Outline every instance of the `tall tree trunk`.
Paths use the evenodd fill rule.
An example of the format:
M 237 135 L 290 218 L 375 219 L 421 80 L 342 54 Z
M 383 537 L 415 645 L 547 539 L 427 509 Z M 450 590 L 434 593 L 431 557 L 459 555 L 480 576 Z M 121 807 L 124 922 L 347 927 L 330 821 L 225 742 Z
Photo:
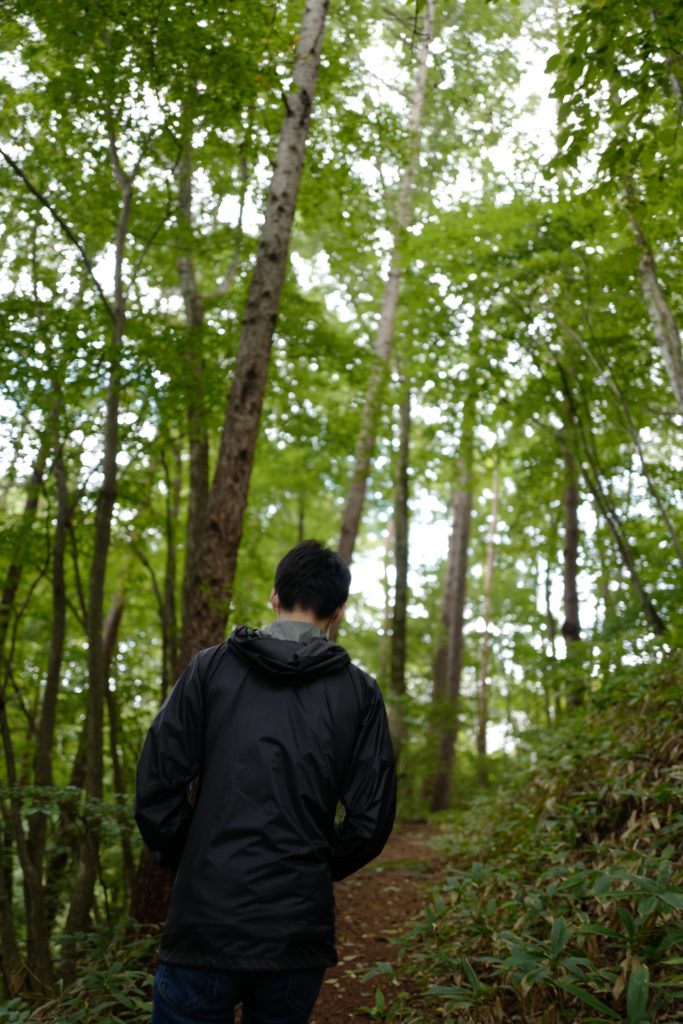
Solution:
M 125 779 L 119 751 L 120 716 L 116 692 L 108 685 L 112 674 L 112 663 L 116 648 L 119 630 L 125 604 L 123 595 L 116 595 L 113 599 L 104 625 L 103 642 L 107 681 L 106 698 L 109 721 L 110 754 L 115 794 L 122 806 L 126 793 Z M 134 882 L 135 868 L 129 833 L 123 829 L 121 836 L 124 888 L 129 897 Z
M 459 464 L 459 481 L 452 500 L 452 529 L 449 547 L 449 562 L 447 588 L 450 607 L 444 603 L 441 620 L 446 628 L 445 649 L 440 645 L 435 666 L 435 693 L 438 718 L 438 757 L 437 768 L 431 784 L 431 811 L 448 810 L 451 799 L 451 786 L 458 722 L 461 673 L 464 653 L 464 618 L 466 598 L 466 585 L 472 504 L 472 483 L 474 398 L 468 393 L 465 402 Z M 437 673 L 442 677 L 437 684 Z M 443 703 L 437 700 L 443 694 Z
M 396 574 L 391 642 L 391 658 L 390 691 L 393 701 L 390 714 L 391 733 L 398 761 L 405 736 L 404 725 L 404 700 L 406 692 L 405 670 L 407 646 L 406 628 L 407 620 L 409 551 L 409 487 L 408 478 L 411 417 L 411 395 L 409 387 L 404 384 L 399 409 L 399 447 L 396 459 L 394 513 L 394 562 Z
M 59 841 L 59 845 L 49 858 L 46 873 L 46 894 L 48 919 L 54 921 L 59 912 L 62 899 L 62 893 L 65 887 L 65 877 L 78 853 L 78 814 L 77 795 L 83 790 L 85 779 L 86 750 L 85 739 L 85 726 L 79 734 L 77 749 L 72 763 L 68 785 L 70 792 L 75 796 L 60 801 L 59 816 L 54 832 Z
M 166 563 L 163 585 L 160 586 L 154 567 L 141 548 L 137 550 L 138 556 L 149 572 L 157 603 L 162 632 L 162 657 L 161 702 L 165 699 L 174 682 L 176 674 L 178 642 L 176 608 L 176 569 L 175 542 L 180 500 L 180 452 L 173 450 L 174 464 L 172 470 L 162 455 L 162 461 L 167 485 L 165 527 L 166 537 Z M 129 882 L 131 897 L 131 916 L 148 924 L 160 923 L 165 916 L 173 880 L 171 871 L 158 865 L 147 849 L 141 852 L 137 868 L 133 865 L 130 844 L 127 837 L 123 840 L 124 870 Z M 109 702 L 111 721 L 118 720 L 118 707 L 115 700 L 115 695 L 111 694 Z
M 184 364 L 187 375 L 187 417 L 190 448 L 189 495 L 185 550 L 185 567 L 183 587 L 183 619 L 187 618 L 191 595 L 192 581 L 206 529 L 206 521 L 209 492 L 209 443 L 205 415 L 205 369 L 202 349 L 204 321 L 204 305 L 198 285 L 193 255 L 192 189 L 193 174 L 191 141 L 193 128 L 190 109 L 182 111 L 186 121 L 186 141 L 177 167 L 179 232 L 178 243 L 180 254 L 176 260 L 187 325 Z M 179 666 L 174 663 L 171 675 L 179 674 Z M 162 688 L 167 687 L 165 678 Z
M 683 411 L 683 356 L 681 346 L 681 336 L 676 320 L 659 281 L 655 257 L 642 228 L 633 211 L 633 191 L 627 191 L 629 203 L 629 218 L 634 237 L 640 251 L 639 272 L 642 291 L 649 313 L 653 333 L 661 353 L 673 393 L 680 410 Z
M 172 460 L 170 464 L 162 448 L 160 459 L 166 484 L 164 526 L 165 562 L 163 579 L 160 583 L 158 574 L 143 545 L 136 541 L 132 546 L 135 554 L 148 572 L 155 597 L 162 637 L 160 705 L 164 701 L 176 677 L 178 641 L 176 588 L 177 582 L 177 566 L 176 543 L 182 485 L 181 450 L 179 445 L 167 440 L 162 442 L 163 448 L 169 447 Z
M 602 486 L 600 468 L 593 441 L 593 434 L 590 421 L 590 410 L 586 409 L 588 420 L 587 428 L 584 427 L 578 413 L 567 374 L 559 366 L 565 394 L 575 416 L 582 448 L 586 456 L 586 464 L 582 465 L 582 472 L 585 482 L 608 526 L 614 538 L 625 568 L 629 575 L 632 586 L 647 620 L 656 635 L 665 633 L 666 626 L 656 609 L 640 577 L 637 567 L 635 554 L 631 545 L 626 538 L 620 518 L 616 510 L 611 504 Z
M 230 603 L 266 383 L 273 335 L 286 268 L 289 244 L 319 66 L 328 0 L 308 0 L 302 22 L 293 74 L 293 86 L 285 101 L 285 110 L 258 254 L 249 292 L 213 482 L 209 497 L 205 532 L 197 562 L 189 567 L 190 578 L 180 657 L 181 667 L 188 663 L 195 650 L 222 641 Z
M 486 551 L 486 563 L 484 579 L 484 618 L 485 624 L 479 669 L 478 688 L 478 705 L 476 745 L 477 753 L 477 774 L 481 784 L 488 785 L 489 779 L 487 753 L 487 733 L 489 713 L 489 672 L 491 652 L 491 628 L 493 608 L 493 584 L 495 560 L 495 542 L 497 529 L 500 486 L 500 474 L 497 466 L 493 470 L 492 487 L 492 499 Z
M 53 968 L 49 944 L 49 932 L 41 873 L 36 869 L 21 817 L 20 799 L 16 790 L 18 783 L 14 748 L 7 711 L 5 694 L 7 678 L 9 674 L 11 654 L 5 654 L 5 646 L 8 636 L 12 610 L 15 605 L 25 566 L 26 548 L 35 519 L 50 443 L 49 431 L 45 431 L 27 485 L 26 497 L 14 553 L 7 570 L 0 600 L 0 725 L 5 761 L 7 782 L 10 788 L 9 817 L 22 874 L 26 916 L 27 960 L 31 987 L 43 992 L 48 991 L 52 984 Z M 3 872 L 3 896 L 2 919 L 3 938 L 7 938 L 8 964 L 3 969 L 9 984 L 18 979 L 19 964 L 11 901 L 11 875 L 6 875 L 4 861 L 0 868 Z M 3 855 L 9 855 L 3 843 Z
M 2 977 L 4 992 L 8 998 L 15 996 L 24 986 L 25 975 L 26 971 L 20 953 L 12 899 L 12 859 L 11 823 L 8 818 L 0 838 L 0 938 Z
M 578 641 L 581 635 L 579 613 L 579 606 L 577 582 L 579 538 L 578 509 L 579 500 L 578 471 L 572 448 L 564 438 L 562 448 L 564 471 L 563 505 L 564 509 L 564 621 L 562 627 L 562 634 L 568 644 Z
M 564 581 L 564 619 L 562 630 L 567 649 L 567 659 L 571 666 L 566 684 L 568 705 L 573 706 L 584 704 L 585 688 L 582 666 L 573 655 L 581 636 L 577 579 L 578 571 L 579 537 L 578 509 L 579 503 L 579 472 L 574 454 L 575 448 L 576 423 L 571 407 L 566 403 L 563 413 L 564 423 L 562 442 L 562 453 L 564 469 L 563 503 L 564 519 L 563 577 Z
M 406 231 L 412 221 L 414 204 L 413 199 L 414 182 L 419 164 L 423 116 L 427 85 L 427 67 L 432 37 L 436 4 L 435 0 L 426 0 L 424 22 L 420 40 L 409 126 L 409 144 L 408 157 L 400 180 L 389 275 L 384 288 L 380 318 L 374 345 L 374 362 L 366 391 L 346 502 L 343 514 L 338 547 L 338 554 L 347 564 L 351 563 L 362 514 L 366 488 L 382 402 L 382 395 L 393 345 L 394 325 L 403 270 L 403 247 Z
M 645 453 L 638 428 L 633 418 L 629 402 L 610 365 L 603 366 L 596 357 L 594 348 L 574 329 L 557 317 L 557 321 L 568 337 L 579 345 L 597 372 L 602 376 L 606 377 L 609 388 L 619 405 L 625 425 L 632 440 L 639 458 L 642 474 L 646 481 L 649 492 L 661 515 L 681 568 L 683 568 L 683 548 L 674 523 L 652 475 Z
M 5 759 L 7 784 L 10 788 L 9 804 L 11 825 L 13 829 L 19 863 L 21 869 L 26 911 L 26 933 L 28 970 L 31 988 L 43 992 L 49 991 L 53 981 L 53 967 L 49 939 L 49 928 L 42 879 L 31 858 L 28 842 L 21 816 L 21 800 L 18 793 L 19 780 L 17 776 L 15 752 L 7 712 L 5 697 L 3 692 L 0 696 L 0 732 Z
M 595 533 L 594 541 L 600 568 L 600 577 L 597 591 L 602 604 L 602 616 L 599 624 L 602 635 L 608 635 L 612 630 L 617 614 L 616 608 L 618 600 L 618 594 L 623 581 L 623 564 L 618 559 L 616 565 L 610 564 L 608 539 L 597 529 Z M 601 643 L 599 661 L 601 678 L 604 684 L 610 677 L 612 671 L 610 649 L 608 643 Z M 610 589 L 616 583 L 616 590 Z
M 457 560 L 457 532 L 455 523 L 458 513 L 457 500 L 458 492 L 454 489 L 449 510 L 451 525 L 437 632 L 437 637 L 432 669 L 433 673 L 430 719 L 430 734 L 429 738 L 431 762 L 425 783 L 425 796 L 431 803 L 440 747 L 440 730 L 446 723 L 450 713 L 447 703 L 448 681 L 447 677 L 448 643 L 450 624 L 454 603 L 455 571 Z
M 110 374 L 107 398 L 103 444 L 102 474 L 103 478 L 96 509 L 93 552 L 90 568 L 88 598 L 88 692 L 84 730 L 86 743 L 85 760 L 85 795 L 89 800 L 100 801 L 102 797 L 103 775 L 103 730 L 104 708 L 108 683 L 106 660 L 103 642 L 105 580 L 111 533 L 111 522 L 117 491 L 117 459 L 119 436 L 120 366 L 121 352 L 126 323 L 126 296 L 123 279 L 123 263 L 131 213 L 134 175 L 125 174 L 119 159 L 114 136 L 110 132 L 110 155 L 114 173 L 121 195 L 115 242 L 114 298 L 112 334 L 110 342 Z M 89 827 L 81 843 L 65 927 L 65 934 L 87 930 L 98 869 L 98 837 L 95 829 Z M 65 959 L 64 976 L 67 981 L 73 977 L 75 951 Z
M 52 771 L 56 713 L 66 632 L 66 595 L 65 572 L 66 540 L 71 518 L 71 506 L 67 490 L 67 482 L 62 445 L 59 444 L 54 462 L 54 472 L 57 495 L 57 517 L 52 547 L 52 620 L 46 679 L 36 737 L 34 765 L 34 781 L 36 786 L 47 787 L 54 785 Z M 46 815 L 40 810 L 29 817 L 29 847 L 31 859 L 38 873 L 42 877 L 47 822 Z
M 393 517 L 388 521 L 384 537 L 383 568 L 382 586 L 384 595 L 384 605 L 382 617 L 382 633 L 379 645 L 379 662 L 377 674 L 377 679 L 383 688 L 387 685 L 390 675 L 392 616 L 391 584 L 389 578 L 389 569 L 394 563 L 395 531 L 395 522 Z M 389 714 L 391 721 L 391 708 Z
M 177 561 L 176 556 L 176 535 L 180 505 L 181 479 L 180 454 L 179 450 L 173 450 L 174 463 L 172 470 L 163 459 L 167 490 L 166 501 L 165 531 L 166 535 L 166 564 L 164 578 L 162 605 L 160 610 L 162 621 L 163 653 L 161 699 L 163 703 L 173 682 L 178 658 L 178 632 L 176 602 Z
M 34 522 L 50 445 L 47 431 L 41 442 L 27 485 L 25 502 L 17 539 L 13 545 L 13 556 L 7 570 L 0 598 L 0 658 L 4 663 L 5 655 L 5 647 L 11 619 L 11 612 L 14 607 L 24 569 L 25 549 L 31 533 Z
M 551 568 L 555 561 L 555 553 L 554 548 L 547 555 L 544 577 L 544 599 L 547 634 L 549 647 L 548 656 L 552 660 L 553 670 L 557 659 L 557 650 L 556 646 L 557 632 L 557 623 L 552 610 L 551 594 L 552 582 Z M 552 691 L 554 720 L 558 720 L 561 714 L 561 687 L 553 675 Z M 546 715 L 549 726 L 551 724 L 550 707 L 550 693 L 544 676 L 544 691 L 546 707 Z M 550 518 L 548 537 L 554 537 L 557 531 L 558 523 L 553 513 Z

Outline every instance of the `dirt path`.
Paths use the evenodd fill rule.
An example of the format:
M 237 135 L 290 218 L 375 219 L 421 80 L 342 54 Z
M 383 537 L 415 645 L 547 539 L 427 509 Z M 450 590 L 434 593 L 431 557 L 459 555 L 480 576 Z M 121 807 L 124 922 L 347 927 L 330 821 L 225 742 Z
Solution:
M 394 963 L 398 960 L 397 946 L 390 941 L 401 934 L 418 914 L 425 902 L 425 892 L 436 879 L 440 864 L 440 857 L 428 843 L 438 832 L 425 825 L 405 826 L 393 835 L 381 856 L 370 865 L 336 886 L 338 966 L 327 971 L 322 991 L 309 1024 L 343 1024 L 364 1019 L 363 1008 L 374 1006 L 374 990 L 380 982 L 375 978 L 363 983 L 362 976 L 378 961 Z

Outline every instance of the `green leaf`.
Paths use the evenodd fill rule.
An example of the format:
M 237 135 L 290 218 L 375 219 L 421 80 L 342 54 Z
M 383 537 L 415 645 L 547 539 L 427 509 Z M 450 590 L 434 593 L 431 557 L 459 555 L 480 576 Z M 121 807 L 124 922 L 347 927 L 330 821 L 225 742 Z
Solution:
M 646 918 L 657 911 L 659 898 L 656 896 L 647 896 L 640 899 L 638 903 L 638 912 L 641 917 Z
M 649 992 L 649 971 L 647 965 L 639 965 L 631 972 L 627 990 L 627 1010 L 628 1024 L 646 1024 L 645 1012 L 647 1007 Z
M 476 973 L 467 959 L 468 958 L 463 958 L 463 968 L 470 984 L 470 985 L 475 993 L 479 993 L 482 988 L 481 982 Z
M 592 934 L 606 936 L 617 940 L 621 939 L 621 934 L 617 931 L 608 927 L 594 924 L 588 924 L 580 927 L 580 934 Z
M 597 878 L 594 883 L 593 890 L 596 896 L 603 896 L 610 892 L 612 884 L 612 878 L 608 875 L 604 875 Z
M 427 991 L 428 995 L 443 997 L 447 998 L 453 1002 L 463 1006 L 467 1006 L 471 1005 L 471 993 L 462 988 L 454 986 L 431 986 Z
M 595 1009 L 607 1014 L 611 1019 L 620 1020 L 620 1015 L 615 1012 L 598 998 L 578 986 L 566 981 L 556 981 L 557 986 L 585 1003 Z
M 562 952 L 568 943 L 571 936 L 571 932 L 564 918 L 560 917 L 554 920 L 551 928 L 550 943 L 551 952 L 554 957 L 558 957 Z
M 683 909 L 683 896 L 675 892 L 660 893 L 658 897 L 661 901 L 676 909 Z
M 631 938 L 635 935 L 636 927 L 634 919 L 625 909 L 620 907 L 617 911 L 619 917 L 627 931 L 629 938 Z
M 373 967 L 363 974 L 362 980 L 366 981 L 381 975 L 386 976 L 393 974 L 394 970 L 393 965 L 387 962 L 376 962 Z

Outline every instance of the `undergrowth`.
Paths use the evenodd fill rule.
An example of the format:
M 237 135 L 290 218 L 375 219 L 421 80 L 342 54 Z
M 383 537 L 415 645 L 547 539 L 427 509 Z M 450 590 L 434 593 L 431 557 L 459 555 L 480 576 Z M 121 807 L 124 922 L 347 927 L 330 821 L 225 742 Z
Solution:
M 581 1022 L 585 1024 L 672 1024 L 683 1019 L 683 729 L 683 665 L 679 657 L 662 666 L 625 671 L 592 698 L 590 708 L 536 738 L 515 760 L 507 784 L 482 797 L 445 827 L 450 869 L 418 921 L 405 936 L 402 964 L 394 978 L 389 964 L 376 965 L 377 997 L 372 1017 L 409 1024 L 439 1021 L 473 1024 Z
M 3 1024 L 100 1024 L 103 1020 L 110 1024 L 140 1024 L 150 1019 L 152 1006 L 150 997 L 152 976 L 158 955 L 159 939 L 158 929 L 146 934 L 131 920 L 115 930 L 73 934 L 68 941 L 77 945 L 78 979 L 46 1001 L 43 996 L 39 1005 L 31 1005 L 22 997 L 0 1004 L 0 1019 Z
M 510 761 L 507 783 L 483 795 L 443 825 L 449 868 L 425 910 L 403 938 L 403 956 L 398 970 L 381 963 L 373 971 L 378 989 L 372 1018 L 404 1024 L 561 1024 L 612 1024 L 683 1024 L 683 661 L 679 656 L 662 666 L 625 671 L 591 698 L 590 708 L 533 737 Z M 78 981 L 36 1006 L 18 998 L 0 1005 L 0 1019 L 8 1024 L 136 1024 L 149 1018 L 151 977 L 158 950 L 159 934 L 144 935 L 130 923 L 116 931 L 77 935 Z

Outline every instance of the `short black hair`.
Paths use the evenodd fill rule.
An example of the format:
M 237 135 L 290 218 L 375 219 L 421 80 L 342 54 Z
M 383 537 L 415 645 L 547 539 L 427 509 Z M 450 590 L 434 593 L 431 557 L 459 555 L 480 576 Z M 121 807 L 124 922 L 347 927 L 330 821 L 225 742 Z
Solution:
M 291 611 L 295 608 L 313 612 L 317 619 L 328 619 L 348 598 L 351 576 L 350 570 L 337 553 L 327 548 L 318 540 L 306 540 L 292 548 L 282 559 L 276 569 L 274 585 L 284 611 Z

